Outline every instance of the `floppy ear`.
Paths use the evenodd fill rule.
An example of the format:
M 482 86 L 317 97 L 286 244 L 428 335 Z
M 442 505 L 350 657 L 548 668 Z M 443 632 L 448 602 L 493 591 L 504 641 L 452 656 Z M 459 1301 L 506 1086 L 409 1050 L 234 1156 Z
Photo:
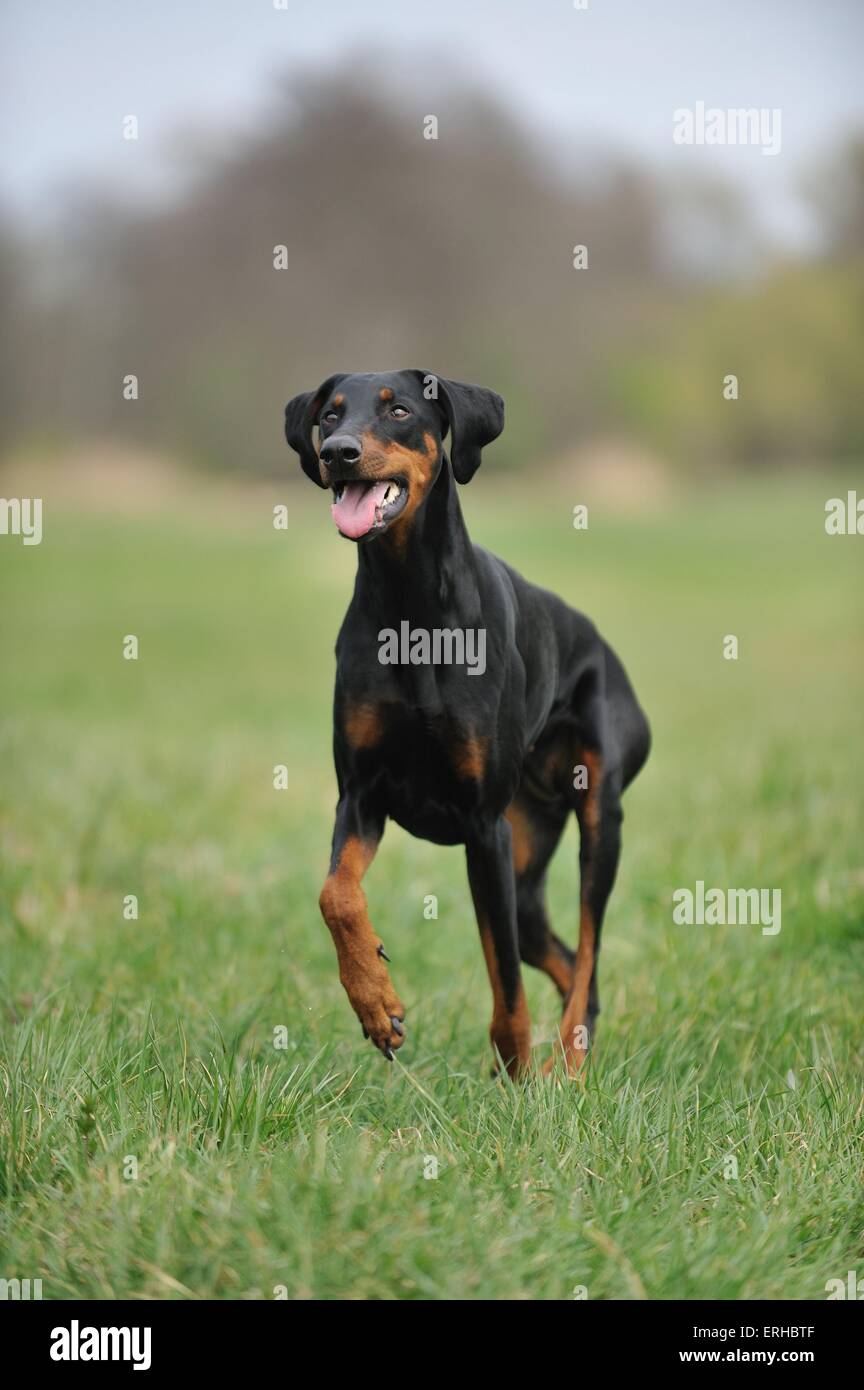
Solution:
M 448 421 L 451 437 L 450 458 L 454 476 L 459 483 L 468 483 L 480 465 L 482 448 L 500 435 L 504 426 L 504 401 L 498 394 L 484 387 L 437 378 L 438 388 L 438 399 Z
M 319 487 L 326 488 L 321 479 L 317 455 L 312 439 L 312 430 L 317 421 L 319 411 L 334 388 L 347 374 L 338 372 L 326 380 L 315 390 L 299 394 L 292 399 L 285 408 L 285 434 L 288 444 L 298 453 L 304 471 Z

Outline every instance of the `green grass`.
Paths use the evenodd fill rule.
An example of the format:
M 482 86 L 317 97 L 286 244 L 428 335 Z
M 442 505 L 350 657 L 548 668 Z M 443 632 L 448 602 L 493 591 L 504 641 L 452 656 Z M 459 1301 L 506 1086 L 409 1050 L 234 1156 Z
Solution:
M 653 759 L 627 796 L 623 864 L 607 920 L 601 971 L 602 1025 L 585 1085 L 489 1080 L 489 998 L 460 852 L 416 842 L 391 825 L 368 879 L 369 903 L 408 1011 L 408 1041 L 391 1068 L 365 1044 L 338 981 L 332 944 L 316 910 L 336 800 L 328 746 L 333 641 L 350 589 L 354 553 L 334 536 L 320 495 L 292 492 L 288 534 L 267 524 L 278 490 L 225 509 L 182 493 L 164 513 L 86 512 L 45 491 L 45 541 L 35 548 L 2 537 L 2 955 L 0 1277 L 42 1278 L 45 1297 L 271 1298 L 277 1285 L 296 1298 L 566 1298 L 581 1284 L 593 1298 L 823 1298 L 826 1280 L 863 1268 L 862 1125 L 861 575 L 864 540 L 823 535 L 823 501 L 836 490 L 819 477 L 742 485 L 628 521 L 594 504 L 588 533 L 570 527 L 571 498 L 500 496 L 490 469 L 463 496 L 474 536 L 590 613 L 622 655 L 655 729 Z M 765 938 L 756 927 L 674 927 L 670 894 L 698 879 L 721 886 L 782 888 L 783 931 Z M 573 940 L 578 892 L 575 829 L 555 859 L 550 891 L 553 920 Z M 547 979 L 526 971 L 539 1059 L 547 1054 L 558 1011 Z M 138 663 L 120 658 L 125 633 L 141 638 Z M 289 766 L 290 791 L 272 789 L 273 764 Z M 724 634 L 739 635 L 740 660 L 722 660 Z M 123 896 L 139 896 L 139 920 L 123 920 Z M 424 920 L 423 898 L 438 895 L 439 920 Z

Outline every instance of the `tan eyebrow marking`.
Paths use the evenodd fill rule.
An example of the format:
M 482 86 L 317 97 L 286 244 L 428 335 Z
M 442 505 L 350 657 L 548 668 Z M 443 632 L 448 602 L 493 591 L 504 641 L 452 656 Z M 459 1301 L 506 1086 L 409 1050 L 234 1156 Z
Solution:
M 385 387 L 380 390 L 379 397 L 382 402 L 386 402 L 394 398 L 394 393 L 392 389 L 388 387 Z

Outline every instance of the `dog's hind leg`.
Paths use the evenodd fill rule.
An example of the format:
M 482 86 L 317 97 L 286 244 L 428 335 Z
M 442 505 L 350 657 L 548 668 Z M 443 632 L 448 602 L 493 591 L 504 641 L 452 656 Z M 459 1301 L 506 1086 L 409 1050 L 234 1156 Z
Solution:
M 547 866 L 560 840 L 570 809 L 565 802 L 558 800 L 542 800 L 533 796 L 523 785 L 506 812 L 511 827 L 515 878 L 519 950 L 522 961 L 547 973 L 563 998 L 569 992 L 576 954 L 552 931 L 546 911 L 545 892 Z
M 614 883 L 620 853 L 622 812 L 620 802 L 621 783 L 620 764 L 605 757 L 599 750 L 583 748 L 579 759 L 588 771 L 588 784 L 577 805 L 580 833 L 580 915 L 579 938 L 571 981 L 560 1026 L 560 1044 L 544 1069 L 552 1070 L 556 1055 L 563 1053 L 568 1073 L 575 1076 L 584 1061 L 599 1008 L 596 973 L 604 911 Z

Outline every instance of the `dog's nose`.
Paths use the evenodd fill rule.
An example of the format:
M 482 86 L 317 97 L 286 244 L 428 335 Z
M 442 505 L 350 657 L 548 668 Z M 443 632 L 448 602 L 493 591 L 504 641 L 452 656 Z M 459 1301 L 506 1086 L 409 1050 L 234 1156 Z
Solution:
M 347 434 L 337 434 L 329 437 L 322 445 L 320 451 L 320 460 L 328 466 L 355 466 L 360 461 L 362 450 L 360 442 L 355 438 Z

